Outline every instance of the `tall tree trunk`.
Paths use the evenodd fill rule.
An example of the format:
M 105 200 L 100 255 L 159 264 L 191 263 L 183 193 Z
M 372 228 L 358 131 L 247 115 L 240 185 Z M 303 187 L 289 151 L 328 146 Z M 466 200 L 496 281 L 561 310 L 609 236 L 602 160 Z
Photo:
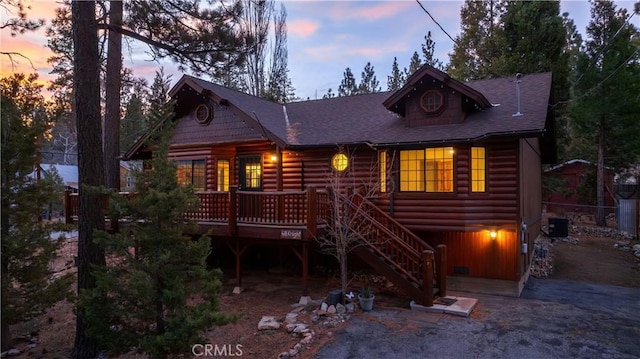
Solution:
M 601 118 L 600 120 L 598 144 L 597 155 L 597 188 L 596 192 L 597 200 L 596 226 L 606 227 L 606 220 L 604 204 L 605 195 L 604 190 L 604 145 L 605 137 L 604 118 Z
M 11 347 L 11 334 L 8 319 L 5 315 L 5 312 L 3 312 L 1 318 L 1 351 L 3 352 L 7 350 Z M 8 283 L 8 278 L 4 277 L 8 275 L 8 261 L 3 258 L 2 267 L 2 291 L 1 295 L 2 301 L 6 301 L 8 297 L 7 289 L 3 283 Z M 2 229 L 9 228 L 5 225 L 4 217 L 3 220 Z M 1 306 L 4 307 L 4 304 Z
M 105 119 L 104 124 L 104 143 L 105 187 L 116 191 L 120 190 L 119 158 L 120 156 L 120 98 L 122 59 L 121 52 L 121 47 L 122 36 L 120 32 L 110 30 L 108 34 L 108 47 L 107 56 L 106 79 Z M 117 27 L 122 27 L 123 6 L 123 2 L 111 0 L 109 3 L 109 25 Z
M 72 23 L 74 50 L 74 72 L 73 76 L 75 108 L 75 117 L 77 129 L 78 145 L 79 188 L 78 251 L 77 255 L 78 273 L 78 292 L 95 287 L 95 279 L 91 273 L 94 265 L 105 265 L 104 250 L 93 242 L 93 230 L 104 229 L 104 221 L 103 196 L 99 194 L 95 188 L 104 184 L 104 171 L 102 149 L 100 106 L 99 71 L 97 24 L 95 17 L 95 1 L 75 0 L 72 3 Z M 78 311 L 75 341 L 72 353 L 72 359 L 94 358 L 98 350 L 98 343 L 86 335 L 87 323 L 82 313 Z

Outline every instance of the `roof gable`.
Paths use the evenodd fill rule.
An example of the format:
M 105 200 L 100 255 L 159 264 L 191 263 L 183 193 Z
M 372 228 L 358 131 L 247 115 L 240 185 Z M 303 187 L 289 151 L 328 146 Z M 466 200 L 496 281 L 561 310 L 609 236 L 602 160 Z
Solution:
M 408 96 L 410 96 L 423 81 L 437 81 L 460 93 L 475 102 L 478 107 L 482 109 L 490 108 L 491 104 L 483 94 L 475 89 L 464 84 L 452 78 L 447 74 L 427 64 L 425 64 L 408 78 L 405 85 L 390 96 L 383 104 L 389 110 L 404 116 L 405 102 Z

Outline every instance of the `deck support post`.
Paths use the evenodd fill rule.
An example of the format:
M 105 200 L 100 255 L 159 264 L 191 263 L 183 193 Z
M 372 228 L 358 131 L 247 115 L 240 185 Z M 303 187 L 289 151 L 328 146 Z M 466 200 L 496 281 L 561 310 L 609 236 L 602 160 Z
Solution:
M 447 260 L 446 259 L 447 255 L 446 250 L 446 245 L 442 244 L 438 244 L 436 248 L 436 284 L 439 291 L 440 297 L 445 297 L 447 288 L 446 282 L 447 274 L 446 264 Z
M 302 263 L 302 267 L 303 275 L 302 273 L 303 289 L 303 293 L 304 297 L 309 295 L 308 267 L 308 247 L 307 243 L 303 242 L 302 255 L 303 258 Z
M 229 234 L 233 236 L 237 234 L 237 194 L 238 186 L 230 186 L 229 191 L 229 195 L 228 218 L 228 230 Z
M 72 222 L 72 213 L 71 194 L 71 190 L 67 189 L 65 189 L 64 194 L 64 208 L 65 224 L 71 224 Z
M 302 295 L 307 297 L 309 292 L 308 283 L 308 246 L 306 242 L 302 242 L 302 254 L 298 249 L 292 245 L 290 247 L 293 252 L 298 258 L 302 264 L 302 279 L 303 291 Z
M 241 257 L 251 245 L 248 244 L 242 247 L 241 246 L 239 236 L 236 239 L 235 248 L 231 243 L 227 242 L 227 244 L 236 257 L 236 276 L 237 284 L 235 289 L 234 287 L 234 293 L 239 294 L 241 291 Z
M 315 187 L 308 186 L 306 190 L 307 196 L 307 216 L 306 220 L 307 224 L 307 232 L 309 236 L 315 238 L 317 235 L 317 191 Z
M 426 250 L 422 252 L 423 272 L 423 292 L 422 305 L 429 307 L 433 306 L 433 278 L 434 280 L 433 272 L 434 252 L 430 250 Z

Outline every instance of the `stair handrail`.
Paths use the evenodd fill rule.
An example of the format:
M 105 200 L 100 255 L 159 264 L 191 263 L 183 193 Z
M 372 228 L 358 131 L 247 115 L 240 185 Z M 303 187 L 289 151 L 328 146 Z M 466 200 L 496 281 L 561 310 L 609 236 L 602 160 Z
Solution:
M 413 259 L 417 266 L 421 263 L 423 250 L 418 250 L 407 243 L 400 237 L 361 208 L 358 208 L 357 205 L 342 193 L 337 193 L 338 196 L 353 209 L 357 211 L 358 215 L 373 225 L 387 235 L 392 242 L 405 250 Z M 395 260 L 391 258 L 374 243 L 364 236 L 360 234 L 357 235 L 368 244 L 368 248 L 370 248 L 380 255 L 387 259 L 387 263 L 395 268 L 404 275 L 410 278 L 419 285 L 422 285 L 422 280 L 412 273 L 408 271 Z M 413 235 L 413 238 L 418 240 L 417 242 L 424 245 L 428 248 L 430 248 L 430 246 L 413 234 L 407 229 L 395 221 L 393 222 L 407 234 Z M 372 206 L 377 208 L 375 205 L 362 196 L 358 195 L 363 200 L 367 201 Z M 388 217 L 386 213 L 381 213 Z
M 410 230 L 403 225 L 398 222 L 388 214 L 372 202 L 363 196 L 359 193 L 353 194 L 360 199 L 366 205 L 372 210 L 380 214 L 397 227 L 401 229 L 407 235 L 412 238 L 415 242 L 420 244 L 423 248 L 420 249 L 416 248 L 414 249 L 421 253 L 425 250 L 429 250 L 436 251 L 433 247 L 416 235 Z M 398 239 L 403 242 L 405 241 L 401 238 Z

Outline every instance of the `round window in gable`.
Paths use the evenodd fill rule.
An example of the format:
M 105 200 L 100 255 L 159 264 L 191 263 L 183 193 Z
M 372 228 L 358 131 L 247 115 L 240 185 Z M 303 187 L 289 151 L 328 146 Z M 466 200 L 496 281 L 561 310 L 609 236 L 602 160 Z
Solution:
M 213 107 L 208 104 L 201 104 L 196 107 L 195 112 L 195 117 L 198 123 L 205 125 L 209 124 L 213 118 Z
M 423 110 L 428 113 L 436 113 L 442 110 L 444 106 L 444 99 L 443 95 L 440 91 L 434 90 L 428 90 L 421 96 L 420 104 Z
M 348 157 L 343 153 L 337 153 L 339 154 L 335 154 L 332 158 L 331 164 L 334 170 L 341 172 L 345 171 L 347 169 L 348 165 Z

